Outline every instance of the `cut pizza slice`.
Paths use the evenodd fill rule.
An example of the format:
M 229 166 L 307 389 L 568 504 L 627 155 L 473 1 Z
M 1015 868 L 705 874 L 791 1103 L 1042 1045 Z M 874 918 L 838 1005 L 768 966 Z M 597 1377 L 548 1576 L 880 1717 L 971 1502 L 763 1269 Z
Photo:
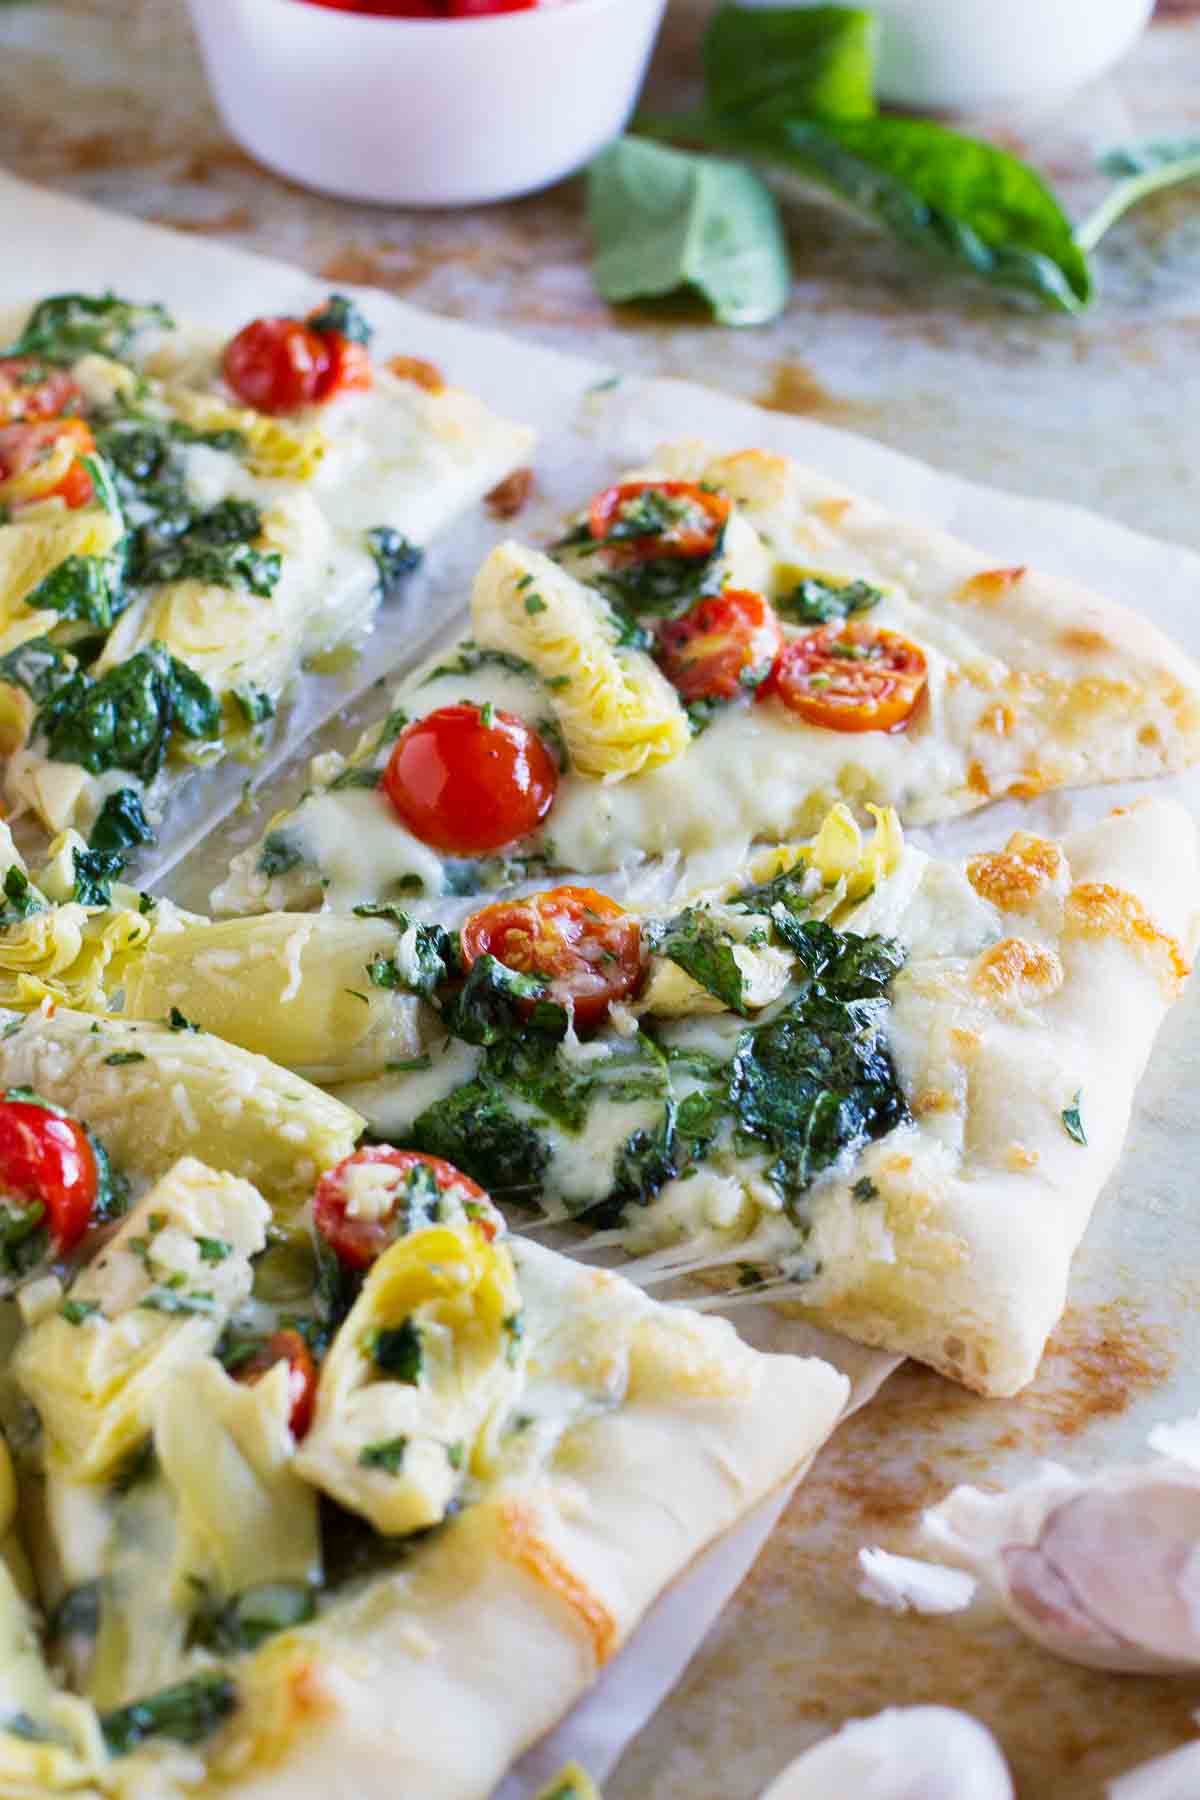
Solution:
M 894 807 L 907 823 L 928 823 L 971 811 L 993 798 L 1159 774 L 1189 765 L 1200 750 L 1200 671 L 1147 620 L 1069 583 L 1020 567 L 999 568 L 957 540 L 900 519 L 781 458 L 755 451 L 725 457 L 691 444 L 667 446 L 646 470 L 603 492 L 547 557 L 510 543 L 493 552 L 474 583 L 471 640 L 404 682 L 350 764 L 317 762 L 313 792 L 236 863 L 214 900 L 220 910 L 376 901 L 490 885 L 533 864 L 596 873 L 651 855 L 705 856 L 737 863 L 750 843 L 811 831 L 834 800 Z M 508 804 L 487 810 L 476 803 L 478 768 L 517 733 L 529 765 L 559 767 L 538 777 L 539 805 Z M 434 805 L 421 783 L 431 755 L 447 775 Z M 485 715 L 474 732 L 444 716 L 467 701 Z
M 346 1158 L 316 1186 L 314 1233 L 278 1222 L 250 1183 L 186 1157 L 167 1169 L 122 1222 L 68 1269 L 66 1295 L 25 1296 L 11 1365 L 17 1392 L 38 1409 L 13 1468 L 42 1615 L 0 1582 L 0 1672 L 33 1721 L 0 1723 L 0 1784 L 37 1778 L 40 1792 L 221 1793 L 257 1800 L 307 1789 L 419 1800 L 485 1800 L 513 1761 L 587 1690 L 657 1598 L 713 1539 L 806 1466 L 847 1405 L 848 1379 L 822 1360 L 757 1353 L 725 1322 L 654 1302 L 625 1280 L 509 1237 L 487 1195 L 446 1163 L 378 1145 Z M 45 1651 L 67 1684 L 50 1682 L 36 1648 L 40 1623 Z
M 903 844 L 893 816 L 866 842 L 846 808 L 835 809 L 812 844 L 758 853 L 734 884 L 635 914 L 598 888 L 569 884 L 441 910 L 440 934 L 458 942 L 424 997 L 409 989 L 419 1053 L 398 1070 L 335 1090 L 390 1138 L 454 1160 L 499 1198 L 600 1227 L 596 1247 L 619 1244 L 639 1258 L 632 1272 L 649 1283 L 720 1272 L 748 1295 L 788 1292 L 817 1319 L 865 1342 L 911 1353 L 985 1393 L 1012 1393 L 1030 1379 L 1064 1303 L 1071 1258 L 1122 1145 L 1135 1088 L 1159 1024 L 1183 982 L 1198 937 L 1196 826 L 1174 802 L 1152 798 L 1056 842 L 1017 832 L 1003 849 L 948 863 Z M 398 942 L 418 925 L 399 913 Z
M 532 436 L 409 359 L 371 359 L 369 324 L 352 304 L 335 295 L 311 321 L 257 321 L 227 344 L 195 331 L 175 332 L 164 312 L 105 296 L 63 295 L 43 301 L 14 326 L 15 340 L 0 361 L 0 645 L 0 724 L 11 754 L 6 780 L 12 809 L 31 811 L 51 833 L 76 824 L 111 848 L 145 842 L 171 788 L 185 770 L 260 746 L 272 715 L 308 659 L 364 634 L 380 601 L 414 570 L 428 541 L 528 456 Z M 302 381 L 304 352 L 320 380 Z

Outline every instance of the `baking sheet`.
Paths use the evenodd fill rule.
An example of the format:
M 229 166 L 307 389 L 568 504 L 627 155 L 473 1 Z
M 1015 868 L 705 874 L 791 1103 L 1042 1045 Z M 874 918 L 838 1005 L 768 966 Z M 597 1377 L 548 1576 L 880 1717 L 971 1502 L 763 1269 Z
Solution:
M 963 482 L 873 443 L 813 422 L 762 411 L 689 384 L 613 380 L 610 370 L 419 312 L 384 294 L 363 293 L 384 354 L 402 350 L 437 361 L 450 378 L 540 428 L 537 501 L 515 524 L 520 535 L 537 538 L 563 506 L 589 492 L 622 463 L 641 459 L 660 437 L 696 432 L 731 448 L 753 443 L 797 455 L 880 502 L 969 538 L 995 563 L 1037 562 L 1142 609 L 1200 655 L 1200 558 L 1062 504 L 1025 499 Z M 1088 1467 L 1109 1454 L 1136 1454 L 1150 1425 L 1200 1405 L 1196 1276 L 1200 1268 L 1200 1216 L 1191 1191 L 1200 1148 L 1194 1097 L 1200 1089 L 1200 1003 L 1194 986 L 1169 1019 L 1139 1096 L 1127 1151 L 1076 1263 L 1071 1318 L 1129 1320 L 1144 1351 L 1138 1363 L 1117 1331 L 1093 1332 L 1092 1380 L 1108 1395 L 1052 1446 L 1063 1460 Z M 913 1677 L 903 1622 L 870 1619 L 853 1597 L 855 1571 L 833 1507 L 811 1523 L 845 1563 L 819 1602 L 807 1591 L 807 1613 L 778 1620 L 768 1656 L 720 1661 L 723 1618 L 695 1680 L 718 1658 L 721 1685 L 704 1696 L 708 1757 L 667 1757 L 663 1723 L 644 1740 L 656 1800 L 748 1800 L 790 1755 L 837 1720 L 836 1704 L 797 1709 L 777 1672 L 821 1692 L 832 1664 L 844 1671 L 885 1642 L 894 1667 L 875 1704 L 901 1697 Z M 0 307 L 53 288 L 113 285 L 135 297 L 162 298 L 181 313 L 224 328 L 265 310 L 303 310 L 323 291 L 304 275 L 261 259 L 109 216 L 0 177 Z M 601 1773 L 672 1681 L 771 1525 L 765 1513 L 676 1589 L 551 1747 L 557 1756 L 578 1745 Z M 385 615 L 355 669 L 337 682 L 308 682 L 286 725 L 289 742 L 335 715 L 345 715 L 379 677 L 407 661 L 456 617 L 477 559 L 503 532 L 481 516 L 434 550 L 400 611 Z M 874 1475 L 924 1452 L 924 1476 L 940 1466 L 931 1445 L 952 1437 L 974 1480 L 1020 1474 L 1047 1444 L 1036 1425 L 1042 1387 L 1018 1402 L 984 1403 L 950 1390 L 921 1388 L 943 1409 L 922 1423 L 925 1440 L 907 1430 L 888 1435 L 889 1392 L 831 1448 L 834 1462 L 859 1428 L 873 1434 Z M 1139 789 L 1047 796 L 1029 805 L 1005 804 L 925 836 L 936 848 L 962 850 L 1001 842 L 1016 825 L 1053 832 L 1097 816 Z M 196 784 L 154 867 L 162 875 L 212 824 L 219 862 L 262 823 L 236 811 L 246 773 L 238 768 Z M 1066 1776 L 1048 1723 L 1039 1763 L 1035 1734 L 1021 1800 L 1102 1792 L 1076 1755 Z M 1091 1692 L 1002 1635 L 1004 1668 L 1035 1671 L 1023 1717 L 1038 1720 L 1038 1691 Z M 961 1628 L 944 1624 L 940 1647 L 923 1628 L 919 1639 L 948 1695 L 963 1661 Z M 1110 1773 L 1165 1745 L 1131 1726 L 1094 1766 Z M 263 785 L 287 778 L 288 749 L 282 741 L 256 772 Z M 1200 818 L 1200 775 L 1165 782 Z M 802 1516 L 823 1464 L 788 1513 Z M 988 1711 L 988 1695 L 968 1689 L 960 1702 Z M 528 1792 L 528 1783 L 504 1786 L 503 1800 Z M 893 1523 L 891 1547 L 902 1547 L 905 1525 Z M 838 1503 L 851 1525 L 856 1512 L 843 1493 Z M 185 897 L 185 870 L 169 884 Z M 630 1774 L 620 1791 L 640 1791 Z

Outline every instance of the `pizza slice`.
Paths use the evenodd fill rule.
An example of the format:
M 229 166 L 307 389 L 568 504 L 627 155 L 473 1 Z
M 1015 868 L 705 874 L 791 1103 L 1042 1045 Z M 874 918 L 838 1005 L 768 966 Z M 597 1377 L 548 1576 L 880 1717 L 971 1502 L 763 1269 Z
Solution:
M 54 1271 L 22 1287 L 5 1323 L 12 1346 L 3 1403 L 0 1675 L 13 1708 L 0 1724 L 0 1784 L 13 1793 L 232 1794 L 250 1800 L 313 1790 L 429 1800 L 485 1800 L 513 1760 L 584 1693 L 657 1597 L 715 1537 L 807 1464 L 848 1400 L 848 1380 L 821 1360 L 758 1354 L 724 1322 L 653 1302 L 627 1281 L 510 1237 L 485 1192 L 444 1162 L 376 1144 L 315 1175 L 315 1229 L 275 1212 L 250 1181 L 187 1155 L 165 1165 L 115 1221 L 75 1191 L 77 1234 L 56 1243 Z M 6 1221 L 21 1200 L 61 1217 L 66 1143 L 95 1144 L 77 1116 L 11 1091 L 0 1103 Z M 104 1076 L 88 1063 L 74 1067 L 75 1115 L 90 1116 L 106 1103 Z M 143 1037 L 165 1104 L 175 1079 L 165 1044 Z M 17 1034 L 55 1045 L 55 1022 L 34 1014 Z M 9 1126 L 19 1106 L 26 1137 L 19 1155 Z
M 406 996 L 411 1030 L 402 1056 L 368 1080 L 349 1079 L 351 1039 L 332 1090 L 390 1139 L 453 1160 L 503 1203 L 590 1225 L 595 1249 L 621 1245 L 648 1284 L 696 1275 L 752 1298 L 793 1297 L 821 1324 L 920 1358 L 984 1393 L 1013 1393 L 1029 1380 L 1064 1303 L 1071 1258 L 1122 1145 L 1136 1085 L 1159 1024 L 1184 981 L 1197 939 L 1197 832 L 1178 804 L 1154 797 L 1055 842 L 1022 831 L 992 852 L 948 862 L 908 846 L 892 813 L 866 839 L 846 807 L 835 807 L 811 843 L 758 852 L 734 879 L 653 908 L 622 903 L 618 885 L 526 885 L 499 898 L 365 906 L 355 924 L 392 922 L 393 953 L 364 965 L 365 991 Z M 233 971 L 256 983 L 257 1005 L 240 1010 L 234 1030 L 255 1048 L 253 1013 L 276 1015 L 283 974 L 255 975 L 254 933 L 276 945 L 303 915 L 270 915 L 153 938 L 139 955 L 126 992 L 135 1008 L 159 1017 L 173 1004 L 220 1030 L 226 1002 L 209 972 L 212 947 L 232 928 L 245 933 Z
M 721 457 L 702 445 L 671 445 L 653 465 L 600 494 L 547 556 L 511 542 L 493 552 L 474 583 L 470 639 L 405 680 L 350 762 L 318 759 L 311 793 L 236 862 L 213 902 L 221 910 L 368 902 L 491 886 L 529 870 L 610 871 L 647 856 L 702 856 L 737 863 L 750 843 L 812 831 L 833 801 L 894 807 L 906 822 L 929 823 L 969 811 L 996 797 L 1159 774 L 1191 764 L 1200 745 L 1200 672 L 1148 621 L 1072 585 L 1021 567 L 996 568 L 969 547 L 854 498 L 784 459 L 756 451 Z M 447 775 L 434 792 L 425 773 L 432 763 Z
M 0 711 L 11 812 L 30 811 L 51 834 L 77 825 L 109 850 L 148 841 L 170 791 L 185 770 L 260 750 L 275 710 L 307 660 L 364 634 L 381 600 L 413 571 L 427 542 L 528 455 L 532 434 L 493 415 L 474 396 L 448 387 L 428 364 L 371 358 L 371 328 L 355 306 L 335 295 L 310 320 L 258 320 L 227 344 L 193 331 L 176 332 L 162 308 L 79 294 L 50 296 L 14 325 L 14 339 L 0 362 Z

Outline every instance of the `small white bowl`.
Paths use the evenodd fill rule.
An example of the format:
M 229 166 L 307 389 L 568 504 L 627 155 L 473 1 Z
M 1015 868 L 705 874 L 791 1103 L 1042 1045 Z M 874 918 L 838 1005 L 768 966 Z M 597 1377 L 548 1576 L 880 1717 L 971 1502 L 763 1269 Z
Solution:
M 633 109 L 666 0 L 569 0 L 520 12 L 462 19 L 409 19 L 344 12 L 293 0 L 190 0 L 191 13 L 218 109 L 232 136 L 261 163 L 306 186 L 348 199 L 414 206 L 468 205 L 505 199 L 546 186 L 580 167 L 623 129 Z
M 891 104 L 923 111 L 983 112 L 1000 107 L 1024 111 L 1065 98 L 1109 68 L 1128 51 L 1147 24 L 1155 0 L 870 0 L 880 26 L 878 85 L 880 97 Z M 747 4 L 821 4 L 823 0 L 742 0 Z

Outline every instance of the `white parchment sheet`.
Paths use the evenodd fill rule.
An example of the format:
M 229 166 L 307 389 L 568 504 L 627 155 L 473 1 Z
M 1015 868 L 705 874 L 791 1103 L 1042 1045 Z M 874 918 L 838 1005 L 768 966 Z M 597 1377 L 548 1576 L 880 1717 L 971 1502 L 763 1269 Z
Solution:
M 792 454 L 893 509 L 971 540 L 997 566 L 1032 562 L 1095 587 L 1150 616 L 1200 656 L 1200 556 L 1139 535 L 1086 512 L 971 485 L 873 443 L 807 420 L 770 413 L 691 384 L 614 379 L 612 370 L 419 311 L 380 292 L 358 290 L 382 356 L 404 352 L 433 360 L 455 384 L 475 389 L 494 407 L 538 427 L 535 502 L 507 529 L 479 513 L 433 549 L 402 600 L 386 609 L 355 668 L 345 677 L 306 680 L 255 780 L 261 802 L 250 817 L 237 809 L 247 771 L 235 766 L 197 781 L 169 821 L 163 844 L 145 872 L 194 905 L 233 850 L 257 834 L 272 798 L 292 785 L 321 725 L 320 745 L 333 741 L 379 677 L 402 669 L 460 616 L 474 567 L 502 535 L 543 541 L 559 515 L 666 436 L 698 434 L 728 449 L 757 445 Z M 1200 1335 L 1191 1270 L 1200 1275 L 1200 1008 L 1194 988 L 1169 1018 L 1139 1097 L 1127 1150 L 1077 1261 L 1073 1297 L 1078 1303 L 1130 1297 L 1177 1347 L 1176 1375 L 1153 1395 L 1084 1437 L 1072 1452 L 1077 1463 L 1139 1451 L 1149 1425 L 1200 1406 L 1200 1382 L 1192 1378 Z M 110 215 L 0 176 L 0 309 L 54 291 L 111 287 L 131 298 L 163 301 L 181 318 L 229 330 L 262 312 L 304 311 L 327 290 L 294 268 Z M 570 1755 L 601 1779 L 674 1682 L 768 1535 L 787 1497 L 778 1494 L 713 1550 L 662 1600 L 589 1697 L 501 1786 L 494 1800 L 523 1800 Z M 995 807 L 922 838 L 951 852 L 1001 843 L 1017 824 L 1054 833 L 1097 816 L 1138 791 L 1112 788 Z M 773 1316 L 741 1312 L 738 1325 L 793 1351 L 817 1347 L 852 1375 L 855 1405 L 872 1396 L 893 1362 Z M 1200 773 L 1167 784 L 1200 818 Z M 1016 1459 L 994 1469 L 997 1480 L 1022 1472 Z M 202 853 L 176 864 L 211 831 Z

